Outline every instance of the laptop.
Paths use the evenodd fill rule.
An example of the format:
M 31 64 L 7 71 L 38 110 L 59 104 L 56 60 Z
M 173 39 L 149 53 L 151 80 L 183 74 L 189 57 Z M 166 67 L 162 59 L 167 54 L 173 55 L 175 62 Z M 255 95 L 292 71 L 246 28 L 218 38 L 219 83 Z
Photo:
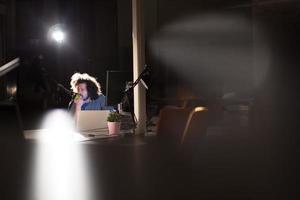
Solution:
M 69 139 L 74 139 L 74 141 L 82 142 L 87 141 L 93 140 L 110 138 L 119 136 L 117 134 L 113 135 L 109 135 L 107 123 L 107 118 L 110 112 L 109 110 L 92 110 L 90 111 L 79 111 L 76 126 L 77 130 L 77 134 L 75 134 Z M 39 129 L 37 130 L 25 130 L 24 133 L 26 139 L 38 139 L 38 137 L 44 133 L 46 133 L 47 129 Z
M 77 122 L 76 126 L 78 131 L 83 134 L 108 134 L 107 118 L 110 112 L 109 110 L 89 110 L 87 111 L 79 111 L 78 116 Z

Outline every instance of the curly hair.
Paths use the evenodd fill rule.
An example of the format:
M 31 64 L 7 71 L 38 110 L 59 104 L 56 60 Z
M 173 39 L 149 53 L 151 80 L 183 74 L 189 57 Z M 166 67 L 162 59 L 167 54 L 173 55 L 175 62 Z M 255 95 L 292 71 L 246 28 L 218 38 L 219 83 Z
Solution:
M 93 100 L 97 99 L 100 94 L 102 94 L 101 87 L 99 83 L 96 79 L 97 78 L 93 77 L 86 73 L 74 73 L 71 78 L 70 85 L 71 85 L 71 89 L 73 92 L 78 93 L 76 85 L 77 86 L 78 84 L 85 83 L 87 87 L 88 96 Z

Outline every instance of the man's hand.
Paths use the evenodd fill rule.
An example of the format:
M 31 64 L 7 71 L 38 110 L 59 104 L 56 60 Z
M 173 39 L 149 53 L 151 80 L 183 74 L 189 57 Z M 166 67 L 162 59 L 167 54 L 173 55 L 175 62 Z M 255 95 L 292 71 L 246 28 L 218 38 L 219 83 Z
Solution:
M 89 98 L 86 100 L 83 99 L 83 95 L 82 97 L 80 94 L 76 94 L 79 95 L 75 97 L 74 102 L 76 106 L 76 110 L 79 111 L 81 110 L 81 106 L 85 103 L 89 102 L 90 100 L 90 98 Z
M 81 106 L 85 103 L 82 97 L 83 96 L 78 95 L 78 97 L 76 96 L 74 100 L 75 106 L 76 104 L 76 110 L 81 110 Z

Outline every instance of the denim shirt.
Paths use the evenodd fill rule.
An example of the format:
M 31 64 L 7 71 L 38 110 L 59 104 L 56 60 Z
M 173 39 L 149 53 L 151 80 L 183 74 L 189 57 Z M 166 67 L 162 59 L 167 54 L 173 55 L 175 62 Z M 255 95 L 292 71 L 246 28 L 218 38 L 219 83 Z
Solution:
M 97 99 L 89 101 L 90 102 L 85 103 L 81 106 L 81 110 L 105 110 L 106 104 L 106 97 L 102 94 L 100 94 Z
M 81 106 L 81 110 L 109 110 L 113 111 L 115 109 L 111 106 L 107 106 L 106 103 L 106 97 L 102 94 L 100 94 L 97 99 L 89 101 L 90 102 L 85 103 Z M 73 109 L 75 112 L 75 105 L 73 104 L 71 108 L 71 112 Z

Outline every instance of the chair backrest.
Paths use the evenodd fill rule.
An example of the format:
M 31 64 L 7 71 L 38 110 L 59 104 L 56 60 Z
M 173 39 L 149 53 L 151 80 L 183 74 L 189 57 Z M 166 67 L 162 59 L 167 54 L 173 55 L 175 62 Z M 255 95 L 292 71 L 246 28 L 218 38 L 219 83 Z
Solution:
M 160 110 L 159 120 L 157 126 L 157 134 L 159 138 L 164 138 L 170 140 L 177 140 L 178 142 L 179 143 L 187 121 L 191 111 L 194 110 L 191 108 L 164 108 Z
M 188 117 L 185 128 L 182 135 L 181 140 L 181 144 L 183 144 L 189 141 L 196 142 L 200 140 L 205 136 L 206 136 L 206 133 L 208 125 L 208 113 L 206 108 L 202 107 L 197 107 L 192 111 L 191 111 Z

